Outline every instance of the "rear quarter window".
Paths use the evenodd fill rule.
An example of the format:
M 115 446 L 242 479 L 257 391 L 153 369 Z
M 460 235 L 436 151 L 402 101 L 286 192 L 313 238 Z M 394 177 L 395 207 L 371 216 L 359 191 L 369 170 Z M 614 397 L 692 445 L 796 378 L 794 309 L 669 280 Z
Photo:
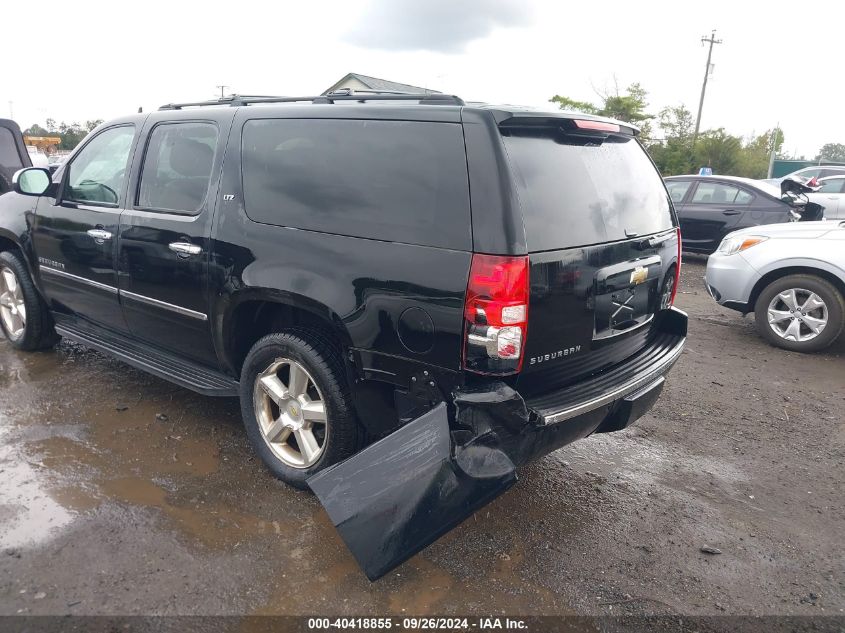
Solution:
M 242 137 L 242 173 L 246 214 L 256 222 L 351 236 L 463 250 L 471 249 L 471 237 L 468 180 L 462 130 L 460 124 L 399 121 L 305 119 L 257 119 L 245 122 Z
M 567 134 L 555 129 L 517 129 L 503 129 L 503 136 L 508 156 L 514 170 L 523 214 L 527 243 L 530 251 L 554 250 L 621 240 L 654 233 L 674 226 L 668 195 L 661 177 L 638 142 L 631 137 L 610 137 L 602 142 Z

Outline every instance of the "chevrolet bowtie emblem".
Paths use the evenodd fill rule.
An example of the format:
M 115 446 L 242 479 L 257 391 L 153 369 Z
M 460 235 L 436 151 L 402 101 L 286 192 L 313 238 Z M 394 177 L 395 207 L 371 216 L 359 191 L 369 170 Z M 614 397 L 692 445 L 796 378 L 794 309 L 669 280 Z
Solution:
M 630 283 L 637 285 L 642 283 L 647 280 L 648 274 L 648 270 L 646 267 L 638 266 L 631 272 L 630 279 Z

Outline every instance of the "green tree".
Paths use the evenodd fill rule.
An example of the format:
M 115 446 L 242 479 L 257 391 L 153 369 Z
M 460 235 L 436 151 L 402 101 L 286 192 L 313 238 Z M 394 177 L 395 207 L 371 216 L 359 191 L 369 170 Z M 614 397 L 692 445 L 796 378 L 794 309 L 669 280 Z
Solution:
M 694 122 L 691 113 L 682 103 L 680 105 L 663 108 L 658 115 L 657 120 L 658 127 L 663 136 L 662 140 L 651 143 L 647 148 L 661 173 L 668 175 L 687 174 L 694 170 L 692 149 L 693 141 Z
M 783 145 L 784 137 L 782 130 L 776 129 L 767 131 L 757 137 L 753 137 L 744 144 L 738 158 L 735 175 L 758 179 L 766 177 L 772 150 L 777 154 Z
M 646 99 L 647 93 L 639 83 L 633 83 L 628 88 L 626 94 L 619 94 L 618 87 L 615 94 L 603 95 L 604 104 L 599 113 L 604 116 L 631 123 L 638 126 L 641 130 L 641 137 L 647 139 L 651 137 L 650 120 L 655 117 L 644 112 L 648 106 Z
M 46 136 L 50 135 L 50 131 L 46 128 L 42 127 L 38 124 L 34 124 L 23 131 L 23 134 L 29 136 Z
M 554 103 L 558 103 L 559 109 L 579 111 L 608 117 L 631 123 L 641 129 L 641 138 L 648 139 L 651 135 L 650 120 L 655 118 L 645 112 L 648 105 L 646 100 L 647 92 L 639 83 L 633 83 L 628 88 L 625 94 L 620 94 L 617 86 L 615 93 L 601 94 L 602 104 L 598 105 L 589 102 L 574 100 L 568 97 L 556 95 L 549 100 Z
M 695 167 L 710 166 L 714 173 L 727 174 L 735 174 L 740 163 L 740 157 L 743 147 L 741 138 L 728 134 L 722 127 L 714 130 L 708 130 L 699 134 L 693 153 Z
M 845 144 L 839 143 L 828 143 L 823 145 L 815 159 L 819 161 L 845 162 Z
M 600 109 L 588 102 L 574 100 L 560 95 L 556 95 L 550 99 L 550 102 L 557 103 L 561 110 L 582 112 L 590 114 L 598 114 Z
M 74 122 L 69 124 L 64 122 L 57 124 L 54 119 L 47 119 L 44 128 L 36 123 L 24 131 L 25 134 L 35 136 L 56 136 L 60 138 L 59 149 L 70 150 L 74 149 L 83 138 L 92 130 L 103 122 L 102 120 L 90 120 L 83 123 Z

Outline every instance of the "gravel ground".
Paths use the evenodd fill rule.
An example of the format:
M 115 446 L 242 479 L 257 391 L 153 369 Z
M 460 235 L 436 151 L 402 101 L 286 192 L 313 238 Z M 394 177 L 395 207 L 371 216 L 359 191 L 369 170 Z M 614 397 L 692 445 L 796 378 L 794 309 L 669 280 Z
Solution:
M 275 482 L 249 452 L 236 401 L 206 398 L 153 378 L 85 348 L 66 343 L 49 352 L 26 356 L 0 340 L 0 596 L 0 615 L 31 614 L 305 614 L 738 615 L 840 616 L 845 612 L 845 511 L 843 507 L 845 439 L 845 339 L 824 354 L 800 355 L 772 348 L 757 336 L 750 319 L 719 307 L 704 292 L 702 259 L 685 262 L 679 306 L 690 314 L 689 342 L 655 409 L 630 430 L 586 439 L 522 469 L 518 485 L 432 546 L 375 584 L 367 582 L 314 497 Z

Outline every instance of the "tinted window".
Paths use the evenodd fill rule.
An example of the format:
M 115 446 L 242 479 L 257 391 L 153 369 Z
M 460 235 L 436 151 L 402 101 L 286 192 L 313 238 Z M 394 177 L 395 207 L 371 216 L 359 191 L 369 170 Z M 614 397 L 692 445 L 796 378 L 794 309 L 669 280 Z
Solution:
M 157 125 L 150 135 L 144 161 L 137 203 L 141 207 L 159 210 L 169 210 L 197 213 L 205 201 L 209 186 L 213 160 L 217 144 L 217 127 L 210 123 L 187 122 Z
M 509 157 L 519 176 L 517 180 L 528 246 L 532 251 L 557 249 L 626 239 L 626 235 L 645 235 L 672 227 L 672 221 L 669 200 L 661 178 L 640 145 L 631 137 L 610 137 L 602 143 L 566 135 L 556 130 L 520 130 L 503 130 L 505 144 Z
M 83 147 L 73 160 L 68 169 L 67 182 L 64 198 L 69 201 L 117 204 L 125 178 L 129 152 L 134 136 L 134 126 L 124 126 L 109 129 L 100 133 Z
M 832 178 L 834 179 L 827 180 L 821 183 L 821 186 L 819 190 L 820 193 L 838 193 L 842 191 L 845 186 L 845 178 Z
M 800 170 L 794 174 L 802 178 L 807 178 L 820 177 L 822 170 L 819 168 L 813 168 L 809 169 Z
M 673 202 L 677 204 L 681 202 L 692 184 L 691 181 L 667 181 L 666 186 L 673 201 Z
M 739 189 L 734 200 L 734 204 L 739 205 L 744 205 L 749 204 L 754 200 L 754 195 L 747 191 Z
M 23 165 L 19 155 L 15 137 L 10 130 L 4 127 L 0 127 L 0 164 L 10 170 L 16 170 L 22 167 Z
M 712 182 L 699 182 L 697 189 L 692 198 L 692 203 L 721 205 L 728 204 L 733 204 L 740 191 L 738 187 Z
M 820 173 L 820 177 L 825 177 L 835 175 L 840 175 L 845 173 L 845 169 L 822 169 Z
M 293 119 L 247 121 L 243 130 L 243 181 L 246 213 L 255 221 L 339 234 L 460 249 L 471 248 L 468 183 L 462 131 L 459 124 L 391 121 Z

